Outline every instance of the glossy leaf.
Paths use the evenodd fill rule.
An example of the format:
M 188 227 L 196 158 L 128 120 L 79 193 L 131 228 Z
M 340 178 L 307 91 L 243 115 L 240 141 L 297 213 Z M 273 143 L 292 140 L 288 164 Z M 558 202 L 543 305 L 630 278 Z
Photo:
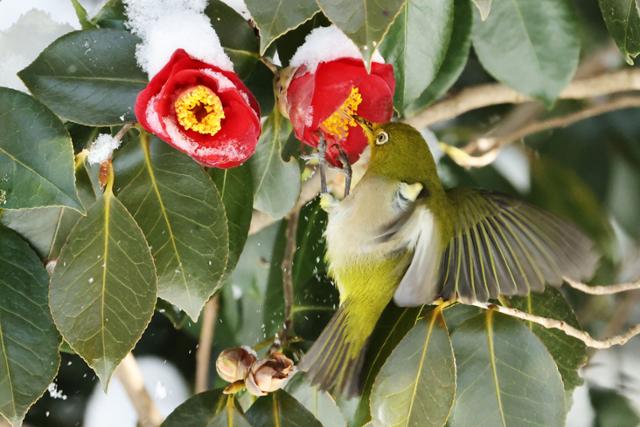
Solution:
M 227 219 L 229 242 L 229 256 L 226 268 L 227 273 L 234 269 L 246 241 L 253 212 L 252 208 L 253 200 L 253 182 L 251 172 L 247 164 L 242 166 L 230 169 L 210 169 L 209 172 L 216 186 L 222 200 L 226 214 Z
M 252 427 L 269 427 L 273 426 L 286 427 L 295 427 L 299 426 L 312 427 L 322 427 L 322 425 L 308 410 L 289 394 L 282 389 L 256 400 L 246 413 L 246 416 Z
M 346 427 L 347 423 L 344 415 L 336 403 L 334 399 L 329 393 L 309 384 L 302 375 L 295 375 L 287 385 L 286 391 L 309 411 L 323 426 L 340 427 Z
M 296 160 L 283 161 L 281 154 L 282 148 L 291 132 L 290 122 L 282 117 L 278 111 L 274 109 L 263 125 L 262 131 L 256 152 L 250 161 L 254 183 L 254 207 L 268 214 L 274 218 L 281 218 L 292 209 L 297 200 L 300 189 L 300 170 Z
M 51 279 L 49 304 L 56 326 L 73 350 L 84 359 L 99 377 L 105 389 L 114 370 L 127 353 L 132 349 L 148 325 L 154 310 L 157 292 L 157 280 L 150 250 L 142 232 L 129 212 L 107 187 L 106 191 L 87 212 L 87 216 L 80 219 L 70 234 L 68 241 L 62 250 Z
M 95 27 L 88 18 L 87 12 L 83 5 L 77 0 L 71 0 L 72 5 L 82 29 L 90 29 Z
M 244 79 L 248 77 L 254 69 L 259 59 L 259 41 L 254 30 L 249 24 L 245 18 L 240 15 L 228 5 L 219 0 L 210 0 L 204 14 L 208 16 L 216 32 L 225 51 L 234 64 L 234 70 L 240 77 Z
M 185 311 L 195 322 L 207 300 L 219 289 L 229 256 L 228 223 L 223 203 L 211 179 L 202 168 L 185 155 L 172 148 L 163 142 L 142 133 L 139 139 L 137 148 L 142 151 L 143 162 L 137 174 L 128 181 L 120 192 L 119 197 L 141 227 L 151 248 L 158 274 L 158 296 Z
M 493 0 L 491 12 L 485 22 L 481 21 L 479 13 L 475 13 L 475 19 L 472 36 L 474 48 L 483 67 L 498 80 L 524 94 L 544 101 L 547 105 L 551 105 L 560 92 L 572 78 L 577 66 L 580 46 L 579 32 L 571 4 L 569 0 Z
M 318 10 L 318 6 L 314 0 L 247 0 L 246 4 L 260 32 L 260 53 L 264 54 L 266 50 L 273 41 L 290 30 L 295 28 L 312 17 Z
M 607 28 L 610 34 L 625 57 L 626 62 L 630 65 L 633 65 L 635 59 L 640 52 L 640 10 L 637 5 L 635 0 L 599 0 L 598 2 Z
M 491 6 L 492 0 L 472 0 L 474 4 L 477 8 L 480 14 L 481 20 L 486 20 L 491 10 Z
M 42 395 L 57 373 L 60 357 L 58 351 L 61 339 L 54 326 L 48 306 L 48 275 L 36 254 L 17 233 L 0 225 L 0 296 L 0 414 L 15 426 L 19 426 L 30 406 Z
M 361 51 L 368 64 L 374 51 L 378 47 L 393 21 L 400 11 L 405 0 L 389 0 L 382 2 L 375 0 L 344 1 L 340 0 L 316 0 L 325 15 L 348 36 L 352 39 Z
M 386 61 L 393 64 L 396 83 L 394 102 L 396 107 L 401 113 L 426 89 L 436 76 L 445 58 L 451 38 L 454 14 L 454 0 L 408 0 L 391 26 L 380 48 L 381 53 Z
M 391 303 L 384 310 L 369 341 L 362 371 L 363 392 L 354 418 L 357 425 L 363 424 L 371 419 L 370 410 L 370 394 L 377 375 L 391 353 L 421 317 L 423 311 L 423 307 L 409 308 L 400 308 Z
M 95 25 L 101 28 L 125 29 L 125 24 L 126 19 L 124 6 L 122 0 L 107 0 L 96 14 L 92 20 Z
M 547 427 L 562 427 L 565 421 L 564 391 L 561 378 L 553 359 L 541 342 L 522 322 L 488 311 L 467 321 L 451 335 L 457 366 L 457 381 L 456 402 L 449 423 L 449 427 L 543 425 Z
M 139 40 L 127 31 L 107 29 L 96 29 L 69 33 L 59 38 L 44 50 L 33 63 L 18 73 L 33 95 L 64 119 L 85 125 L 100 126 L 117 125 L 134 119 L 133 108 L 137 94 L 147 83 L 146 75 L 137 67 L 135 59 L 135 47 Z
M 441 310 L 434 310 L 427 315 L 426 321 L 420 321 L 409 331 L 387 359 L 377 376 L 370 396 L 373 425 L 390 426 L 441 426 L 445 425 L 453 404 L 456 388 L 456 370 L 452 346 Z
M 556 329 L 549 329 L 529 323 L 529 328 L 538 336 L 554 359 L 562 377 L 565 390 L 570 391 L 583 383 L 578 371 L 587 361 L 587 348 L 583 342 L 571 337 Z M 574 327 L 581 329 L 577 319 L 571 307 L 558 289 L 547 287 L 544 294 L 532 293 L 527 297 L 518 297 L 510 299 L 514 308 L 539 316 L 561 320 Z
M 55 260 L 65 242 L 70 231 L 81 216 L 79 212 L 70 208 L 56 207 L 44 207 L 46 208 L 10 210 L 4 210 L 0 216 L 0 223 L 20 233 L 38 253 L 43 260 Z M 90 207 L 95 201 L 95 197 L 88 177 L 84 168 L 80 168 L 76 173 L 78 193 L 84 207 Z
M 450 42 L 444 59 L 440 67 L 436 76 L 426 89 L 415 101 L 408 109 L 412 113 L 417 112 L 444 95 L 453 85 L 461 74 L 467 62 L 468 57 L 471 44 L 471 31 L 473 19 L 472 8 L 470 0 L 455 0 L 453 27 Z
M 250 425 L 236 405 L 233 396 L 224 395 L 221 389 L 216 389 L 194 395 L 175 409 L 166 419 L 160 427 L 226 427 L 230 426 L 239 427 L 249 427 Z
M 589 396 L 595 411 L 594 427 L 637 427 L 640 423 L 640 414 L 638 414 L 629 400 L 624 396 L 613 390 L 591 388 L 589 391 Z
M 30 208 L 48 206 L 64 206 L 83 211 L 75 186 L 73 149 L 70 137 L 62 122 L 49 110 L 43 105 L 24 93 L 6 88 L 0 88 L 0 117 L 2 117 L 2 130 L 0 134 L 0 208 L 7 209 Z

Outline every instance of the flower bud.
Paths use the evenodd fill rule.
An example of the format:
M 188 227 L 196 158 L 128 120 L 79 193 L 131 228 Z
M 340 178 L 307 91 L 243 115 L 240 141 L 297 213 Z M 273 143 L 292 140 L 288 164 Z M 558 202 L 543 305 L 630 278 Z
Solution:
M 246 388 L 250 393 L 256 396 L 263 396 L 270 392 L 280 389 L 285 386 L 288 381 L 296 371 L 293 361 L 280 352 L 274 352 L 267 358 L 254 363 L 245 381 Z
M 236 348 L 228 349 L 221 352 L 216 361 L 216 369 L 219 376 L 226 381 L 232 383 L 244 380 L 247 376 L 251 367 L 257 359 L 255 352 L 251 348 L 244 346 Z

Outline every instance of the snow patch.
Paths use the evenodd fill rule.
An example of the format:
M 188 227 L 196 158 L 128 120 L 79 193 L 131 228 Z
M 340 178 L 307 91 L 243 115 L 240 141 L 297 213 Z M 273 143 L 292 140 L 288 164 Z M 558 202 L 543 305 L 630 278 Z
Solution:
M 294 67 L 305 65 L 309 72 L 314 72 L 319 64 L 323 62 L 327 62 L 341 58 L 347 58 L 364 59 L 354 42 L 339 29 L 334 25 L 326 27 L 320 27 L 316 28 L 307 35 L 304 42 L 298 49 L 290 61 L 290 65 Z M 384 60 L 376 49 L 371 62 L 384 63 Z
M 236 85 L 234 83 L 221 73 L 208 69 L 206 69 L 202 72 L 217 81 L 218 87 L 219 90 L 224 91 L 231 89 L 236 89 Z
M 112 152 L 120 146 L 120 141 L 114 137 L 108 134 L 100 134 L 89 148 L 87 158 L 90 165 L 99 164 L 112 158 Z
M 176 49 L 183 48 L 190 56 L 229 71 L 233 71 L 233 64 L 222 48 L 219 39 L 208 18 L 203 12 L 207 4 L 207 0 L 124 0 L 129 19 L 128 25 L 132 32 L 142 39 L 136 50 L 136 58 L 141 68 L 147 72 L 150 78 L 157 74 L 168 61 Z

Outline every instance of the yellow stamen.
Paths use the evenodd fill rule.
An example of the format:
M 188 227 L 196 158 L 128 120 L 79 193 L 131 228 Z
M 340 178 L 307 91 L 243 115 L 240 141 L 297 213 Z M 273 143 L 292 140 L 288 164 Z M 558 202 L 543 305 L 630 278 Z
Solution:
M 362 101 L 362 97 L 357 87 L 353 87 L 348 97 L 340 107 L 330 116 L 322 122 L 320 127 L 327 133 L 334 135 L 340 140 L 345 139 L 349 132 L 349 128 L 359 126 L 354 118 L 357 112 L 358 107 Z
M 225 118 L 224 111 L 220 99 L 212 90 L 207 87 L 202 85 L 198 85 L 184 91 L 176 100 L 174 104 L 175 112 L 179 123 L 184 129 L 191 130 L 204 134 L 215 135 L 221 128 L 221 120 Z

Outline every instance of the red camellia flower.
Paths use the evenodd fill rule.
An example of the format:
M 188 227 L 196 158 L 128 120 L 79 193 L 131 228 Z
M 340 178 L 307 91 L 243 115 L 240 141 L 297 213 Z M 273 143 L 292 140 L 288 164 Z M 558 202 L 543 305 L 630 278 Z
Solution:
M 350 163 L 356 162 L 367 145 L 367 139 L 362 129 L 355 120 L 356 115 L 373 123 L 387 122 L 391 119 L 393 111 L 393 98 L 395 83 L 392 65 L 373 61 L 369 74 L 355 45 L 333 26 L 314 30 L 292 60 L 294 66 L 299 63 L 286 89 L 286 111 L 292 123 L 296 137 L 307 144 L 317 146 L 321 135 L 327 144 L 327 159 L 335 166 L 341 165 L 339 147 L 344 151 Z
M 151 80 L 147 86 L 138 96 L 135 107 L 135 113 L 138 120 L 145 129 L 179 150 L 184 152 L 203 165 L 212 167 L 227 168 L 243 164 L 254 152 L 261 129 L 259 106 L 254 97 L 234 72 L 192 58 L 183 49 L 177 49 L 169 61 Z

